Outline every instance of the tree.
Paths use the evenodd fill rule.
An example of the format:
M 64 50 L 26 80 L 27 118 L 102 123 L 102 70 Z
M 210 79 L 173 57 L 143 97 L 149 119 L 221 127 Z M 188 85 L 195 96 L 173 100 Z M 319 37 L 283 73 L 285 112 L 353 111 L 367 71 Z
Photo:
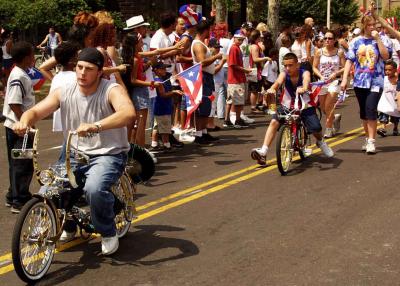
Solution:
M 214 0 L 211 2 L 213 2 L 212 6 L 216 11 L 216 23 L 227 22 L 227 11 L 228 13 L 227 5 L 227 1 L 225 0 Z
M 263 20 L 266 19 L 267 13 L 267 1 L 263 0 L 247 0 L 247 12 L 246 10 L 247 16 L 247 21 L 254 21 L 258 22 Z
M 279 30 L 279 18 L 280 0 L 269 0 L 268 3 L 268 19 L 267 23 L 268 27 L 269 27 L 274 39 L 278 36 Z
M 326 24 L 326 18 L 327 0 L 282 0 L 280 8 L 280 22 L 287 24 L 303 24 L 306 17 L 313 17 L 317 24 Z M 359 8 L 358 3 L 354 0 L 331 0 L 331 18 L 334 23 L 343 24 L 352 24 L 359 16 Z

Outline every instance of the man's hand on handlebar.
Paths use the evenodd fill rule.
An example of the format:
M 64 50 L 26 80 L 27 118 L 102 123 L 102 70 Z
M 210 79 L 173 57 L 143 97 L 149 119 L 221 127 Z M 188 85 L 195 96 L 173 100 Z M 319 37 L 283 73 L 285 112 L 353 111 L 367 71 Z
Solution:
M 17 135 L 22 137 L 23 136 L 27 133 L 26 132 L 29 128 L 29 127 L 26 123 L 22 122 L 17 122 L 13 125 L 12 129 Z
M 75 132 L 77 133 L 79 137 L 85 137 L 94 136 L 92 135 L 98 133 L 98 126 L 94 124 L 85 123 L 81 123 L 79 127 L 77 128 Z
M 276 94 L 276 90 L 273 88 L 271 88 L 267 90 L 267 94 L 270 95 L 275 95 Z

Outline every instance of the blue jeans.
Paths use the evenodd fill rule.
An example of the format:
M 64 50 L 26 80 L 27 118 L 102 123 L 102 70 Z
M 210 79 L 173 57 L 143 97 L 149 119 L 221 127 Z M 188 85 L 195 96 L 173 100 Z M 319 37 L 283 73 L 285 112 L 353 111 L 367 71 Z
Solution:
M 216 91 L 217 95 L 217 117 L 220 119 L 224 119 L 225 117 L 225 113 L 226 101 L 227 89 L 226 84 L 225 82 L 220 85 L 216 85 L 216 87 L 218 87 Z
M 90 206 L 91 221 L 96 231 L 104 237 L 111 237 L 116 235 L 116 229 L 114 219 L 115 218 L 114 209 L 114 194 L 110 191 L 112 186 L 116 183 L 121 176 L 126 165 L 127 157 L 127 153 L 122 153 L 115 155 L 109 155 L 91 156 L 90 161 L 88 165 L 77 165 L 76 161 L 71 156 L 71 165 L 75 167 L 75 177 L 79 188 L 61 194 L 62 200 L 62 207 L 69 211 L 82 195 L 83 192 L 87 201 Z M 76 224 L 72 221 L 67 221 L 64 229 L 69 232 L 76 230 Z M 41 193 L 48 187 L 42 187 L 40 191 Z

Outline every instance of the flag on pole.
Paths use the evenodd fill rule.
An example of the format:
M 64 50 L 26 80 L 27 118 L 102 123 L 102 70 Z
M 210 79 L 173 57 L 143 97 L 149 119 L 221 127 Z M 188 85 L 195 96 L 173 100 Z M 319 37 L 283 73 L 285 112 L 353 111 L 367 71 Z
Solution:
M 41 72 L 37 69 L 37 68 L 34 67 L 30 68 L 26 71 L 32 81 L 32 85 L 34 90 L 39 90 L 45 82 L 45 79 Z
M 193 113 L 198 107 L 202 101 L 203 87 L 202 80 L 203 82 L 202 73 L 202 65 L 199 63 L 182 72 L 176 76 L 179 81 L 183 91 L 186 97 L 187 109 L 187 119 L 185 125 L 185 129 L 189 124 L 190 118 Z

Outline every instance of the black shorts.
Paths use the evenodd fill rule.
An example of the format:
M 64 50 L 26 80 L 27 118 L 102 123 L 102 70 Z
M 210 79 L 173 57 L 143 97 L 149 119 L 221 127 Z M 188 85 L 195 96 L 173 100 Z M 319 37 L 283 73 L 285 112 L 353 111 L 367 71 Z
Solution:
M 372 92 L 371 89 L 354 87 L 354 91 L 356 95 L 359 104 L 360 112 L 360 119 L 365 120 L 377 120 L 378 115 L 377 108 L 378 103 L 381 96 L 382 90 L 381 88 L 378 92 Z
M 249 92 L 256 93 L 261 92 L 262 85 L 262 81 L 254 82 L 249 81 L 248 84 L 248 88 Z
M 302 110 L 300 116 L 302 121 L 305 126 L 308 133 L 311 134 L 318 133 L 322 131 L 322 127 L 319 119 L 316 113 L 316 111 L 315 107 L 309 107 L 309 108 Z M 278 114 L 273 114 L 272 118 L 279 121 L 280 120 L 277 115 Z M 279 108 L 278 111 L 279 113 Z

